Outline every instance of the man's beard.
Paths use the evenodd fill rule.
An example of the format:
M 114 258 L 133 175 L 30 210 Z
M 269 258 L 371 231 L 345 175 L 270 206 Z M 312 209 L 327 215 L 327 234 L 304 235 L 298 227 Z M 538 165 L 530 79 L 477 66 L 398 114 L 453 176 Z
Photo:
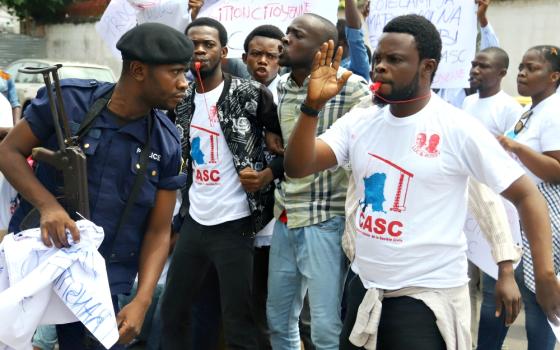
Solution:
M 389 95 L 383 95 L 379 93 L 374 94 L 373 99 L 373 103 L 381 107 L 382 107 L 388 104 L 393 104 L 390 102 L 395 102 L 404 101 L 412 99 L 416 97 L 419 89 L 419 72 L 417 72 L 414 78 L 410 84 L 404 87 L 396 89 L 394 87 Z M 378 96 L 379 94 L 383 99 Z

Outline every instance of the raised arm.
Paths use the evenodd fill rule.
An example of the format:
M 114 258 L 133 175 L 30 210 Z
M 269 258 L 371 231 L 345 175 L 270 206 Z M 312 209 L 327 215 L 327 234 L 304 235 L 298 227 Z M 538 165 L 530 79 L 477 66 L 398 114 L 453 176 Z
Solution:
M 345 0 L 345 6 L 346 26 L 345 30 L 346 34 L 346 41 L 348 46 L 350 59 L 350 65 L 348 69 L 361 76 L 367 81 L 369 81 L 369 76 L 370 66 L 364 36 L 361 30 L 362 22 L 360 13 L 355 0 Z
M 480 50 L 490 47 L 499 47 L 499 40 L 497 36 L 489 22 L 487 16 L 487 10 L 490 4 L 491 0 L 475 0 L 478 5 L 477 14 L 477 19 L 480 26 L 481 39 L 480 42 Z
M 342 48 L 338 48 L 333 59 L 334 49 L 334 42 L 330 40 L 322 45 L 320 51 L 316 53 L 313 63 L 306 98 L 302 106 L 302 111 L 295 127 L 290 137 L 285 153 L 284 165 L 286 174 L 291 177 L 300 178 L 332 167 L 337 164 L 336 156 L 332 150 L 325 142 L 316 139 L 316 128 L 318 123 L 319 113 L 324 106 L 330 99 L 338 94 L 352 73 L 346 70 L 340 78 L 336 77 L 342 54 Z

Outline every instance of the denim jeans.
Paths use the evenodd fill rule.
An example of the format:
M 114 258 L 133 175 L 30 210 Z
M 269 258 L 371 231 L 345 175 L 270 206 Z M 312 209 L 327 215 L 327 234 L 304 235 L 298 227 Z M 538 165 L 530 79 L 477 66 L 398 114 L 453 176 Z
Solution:
M 43 350 L 54 350 L 57 343 L 57 339 L 56 328 L 54 325 L 40 325 L 37 329 L 32 339 L 32 345 Z
M 298 322 L 306 290 L 308 294 L 311 316 L 311 338 L 317 350 L 339 350 L 339 337 L 342 327 L 340 309 L 344 279 L 346 272 L 341 244 L 341 237 L 344 227 L 344 217 L 335 217 L 318 224 L 289 230 L 286 225 L 280 222 L 276 223 L 271 244 L 269 267 L 267 311 L 268 322 L 271 334 L 272 349 L 287 350 L 300 350 L 300 339 Z
M 525 316 L 525 327 L 527 335 L 528 346 L 527 350 L 553 350 L 555 346 L 556 340 L 555 336 L 548 322 L 545 314 L 537 303 L 535 294 L 525 287 L 522 263 L 515 269 L 515 277 L 521 293 L 524 306 Z M 495 318 L 495 285 L 496 281 L 491 277 L 483 273 L 482 280 L 483 299 L 480 314 L 477 350 L 500 350 L 509 329 L 504 324 L 504 312 L 500 318 Z

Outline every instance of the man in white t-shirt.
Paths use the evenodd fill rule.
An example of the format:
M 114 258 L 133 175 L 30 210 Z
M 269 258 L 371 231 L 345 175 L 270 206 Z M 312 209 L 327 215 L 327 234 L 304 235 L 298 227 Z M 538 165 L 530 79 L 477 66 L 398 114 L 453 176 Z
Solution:
M 509 62 L 508 54 L 502 49 L 497 47 L 491 47 L 478 52 L 472 62 L 469 81 L 472 89 L 478 92 L 467 97 L 463 103 L 463 110 L 473 116 L 481 122 L 491 134 L 495 136 L 502 135 L 517 121 L 522 112 L 522 107 L 518 102 L 501 89 L 501 82 L 507 73 Z
M 498 47 L 488 47 L 477 53 L 471 63 L 470 75 L 469 80 L 471 89 L 477 93 L 465 97 L 462 109 L 480 121 L 487 130 L 494 136 L 502 135 L 516 122 L 522 111 L 521 105 L 501 89 L 501 83 L 507 72 L 509 64 L 508 54 L 502 49 Z M 479 319 L 492 319 L 496 317 L 495 312 L 496 308 L 495 297 L 496 280 L 481 271 L 473 264 L 469 262 L 469 285 L 471 300 L 471 321 L 474 330 L 478 327 L 477 339 L 473 339 L 480 347 L 484 341 L 485 335 L 493 332 L 482 328 L 482 322 L 479 328 Z M 494 199 L 487 198 L 494 201 L 494 206 L 505 214 L 505 209 L 497 195 L 493 195 Z M 479 315 L 478 306 L 481 289 L 483 297 L 482 305 Z M 504 227 L 509 227 L 506 221 Z M 488 194 L 493 193 L 488 190 Z
M 387 24 L 373 58 L 372 81 L 378 83 L 374 101 L 390 104 L 382 108 L 356 108 L 338 121 L 324 134 L 316 139 L 317 115 L 327 101 L 339 91 L 349 77 L 349 73 L 337 79 L 336 72 L 340 63 L 340 49 L 333 60 L 334 43 L 325 44 L 315 58 L 306 100 L 301 108 L 302 113 L 288 143 L 285 156 L 285 171 L 288 176 L 301 177 L 329 168 L 351 164 L 360 206 L 356 214 L 356 256 L 352 267 L 359 276 L 351 281 L 348 291 L 348 309 L 341 337 L 340 349 L 374 348 L 401 349 L 467 349 L 471 348 L 466 246 L 466 238 L 462 232 L 467 206 L 467 179 L 471 176 L 484 183 L 516 205 L 529 238 L 539 280 L 537 291 L 541 305 L 551 320 L 557 314 L 560 306 L 560 288 L 553 271 L 551 251 L 551 232 L 544 199 L 519 166 L 509 158 L 491 134 L 473 118 L 445 102 L 430 91 L 430 86 L 441 56 L 441 39 L 434 25 L 420 15 L 397 16 Z M 379 327 L 371 326 L 376 320 Z
M 249 174 L 262 173 L 267 166 L 264 149 L 264 132 L 281 133 L 275 106 L 270 92 L 259 83 L 233 77 L 222 72 L 221 60 L 227 56 L 227 32 L 221 23 L 211 18 L 200 17 L 187 26 L 186 35 L 194 42 L 194 53 L 191 71 L 197 79 L 187 89 L 185 99 L 178 104 L 175 110 L 182 137 L 183 155 L 186 159 L 185 169 L 189 175 L 180 212 L 183 221 L 170 265 L 161 310 L 163 327 L 162 349 L 198 349 L 191 341 L 191 310 L 197 294 L 210 292 L 200 287 L 211 266 L 215 268 L 218 278 L 225 342 L 229 349 L 257 349 L 257 331 L 252 312 L 253 247 L 255 234 L 272 219 L 273 188 L 264 176 L 245 176 Z

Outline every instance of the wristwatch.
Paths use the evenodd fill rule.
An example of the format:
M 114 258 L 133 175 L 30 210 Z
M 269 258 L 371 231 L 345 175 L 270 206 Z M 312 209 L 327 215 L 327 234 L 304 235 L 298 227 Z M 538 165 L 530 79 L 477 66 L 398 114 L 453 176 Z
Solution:
M 320 110 L 317 110 L 311 107 L 306 104 L 306 101 L 305 101 L 301 104 L 300 108 L 300 111 L 305 114 L 309 116 L 316 117 L 318 117 Z

